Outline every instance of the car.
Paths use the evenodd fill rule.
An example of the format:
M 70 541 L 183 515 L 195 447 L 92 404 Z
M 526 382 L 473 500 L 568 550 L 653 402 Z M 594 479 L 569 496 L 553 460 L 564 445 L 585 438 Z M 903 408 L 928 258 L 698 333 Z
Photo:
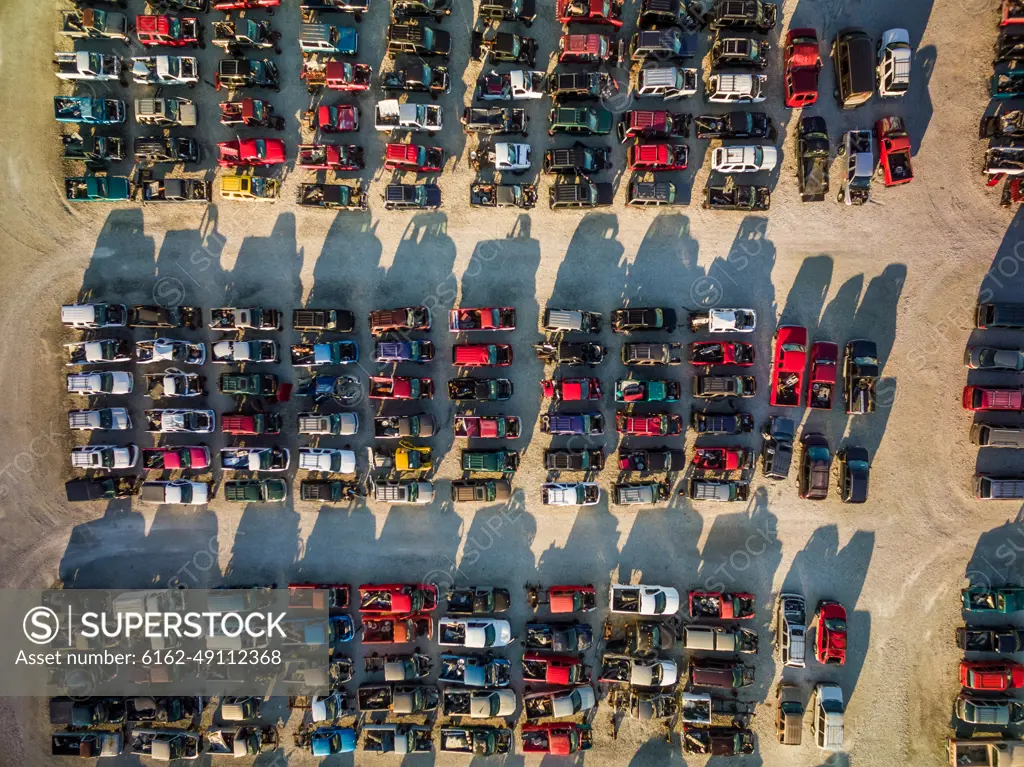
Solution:
M 784 667 L 805 668 L 806 612 L 805 598 L 801 594 L 783 592 L 779 595 L 776 612 L 775 630 L 775 644 Z
M 542 433 L 555 435 L 578 436 L 601 436 L 604 432 L 604 422 L 603 415 L 599 412 L 566 414 L 555 412 L 545 413 L 540 416 L 540 428 Z
M 492 70 L 482 74 L 478 79 L 474 94 L 474 99 L 485 101 L 508 101 L 541 99 L 545 94 L 547 77 L 546 73 L 541 71 L 519 70 L 501 74 Z
M 67 375 L 67 391 L 72 394 L 85 395 L 111 394 L 113 395 L 130 394 L 133 389 L 133 376 L 131 372 L 115 371 L 100 373 L 80 373 Z
M 1014 654 L 1024 651 L 1024 629 L 1005 625 L 1003 626 L 969 626 L 961 627 L 956 630 L 957 647 L 968 652 L 991 652 L 1003 654 Z
M 514 391 L 512 382 L 508 379 L 502 378 L 490 379 L 480 379 L 464 377 L 460 377 L 449 380 L 447 388 L 449 399 L 456 402 L 481 401 L 501 401 L 510 399 Z
M 1005 585 L 992 587 L 976 586 L 962 591 L 962 607 L 965 612 L 992 613 L 1008 614 L 1024 610 L 1024 586 Z
M 444 125 L 444 115 L 442 106 L 430 104 L 418 104 L 410 102 L 400 102 L 395 99 L 385 99 L 377 102 L 374 107 L 374 126 L 376 130 L 389 133 L 399 130 L 434 133 L 441 130 Z
M 711 69 L 718 70 L 736 67 L 746 69 L 750 68 L 765 69 L 768 64 L 768 55 L 771 47 L 767 41 L 759 41 L 743 36 L 733 36 L 726 33 L 718 32 L 714 39 L 711 51 Z
M 506 502 L 511 496 L 512 486 L 510 481 L 502 479 L 498 480 L 480 479 L 476 480 L 451 481 L 451 498 L 453 503 L 483 503 Z
M 299 451 L 299 461 L 298 466 L 300 470 L 316 472 L 346 474 L 354 474 L 356 470 L 356 457 L 354 452 L 350 450 L 327 448 L 319 448 L 301 447 Z
M 542 483 L 541 488 L 542 505 L 555 506 L 586 506 L 595 505 L 599 502 L 601 495 L 600 486 L 595 482 L 578 482 L 576 483 Z
M 767 75 L 761 74 L 740 74 L 714 73 L 709 76 L 705 89 L 705 98 L 709 103 L 746 104 L 760 103 L 766 100 Z
M 448 311 L 448 323 L 449 331 L 455 333 L 470 331 L 477 331 L 514 330 L 516 326 L 516 310 L 511 307 L 466 308 L 461 307 Z
M 773 170 L 776 166 L 778 157 L 776 148 L 771 146 L 738 145 L 720 147 L 714 149 L 712 155 L 712 170 L 723 173 L 742 173 Z
M 841 500 L 846 503 L 863 503 L 867 501 L 870 469 L 870 457 L 868 451 L 861 447 L 846 447 L 837 452 L 836 457 L 839 464 L 838 490 Z
M 884 186 L 889 187 L 910 183 L 914 177 L 912 161 L 912 144 L 902 116 L 885 116 L 875 122 L 875 135 L 878 142 L 879 166 Z
M 127 45 L 131 42 L 127 34 L 128 30 L 128 17 L 123 13 L 110 12 L 89 6 L 78 10 L 66 10 L 61 12 L 62 21 L 60 34 L 75 39 L 84 39 L 88 38 L 99 39 L 117 39 Z
M 359 131 L 359 109 L 353 105 L 343 104 L 325 105 L 321 104 L 316 110 L 314 127 L 318 127 L 323 133 L 337 133 Z M 281 153 L 283 157 L 283 142 L 281 142 Z
M 535 692 L 524 695 L 523 702 L 525 712 L 528 720 L 535 720 L 548 717 L 561 718 L 587 713 L 598 705 L 593 687 L 586 685 L 551 689 L 541 692 Z
M 685 144 L 655 143 L 644 143 L 636 142 L 629 149 L 627 159 L 627 166 L 630 170 L 647 171 L 661 171 L 682 170 L 687 167 L 689 155 L 689 147 Z
M 142 449 L 142 463 L 144 469 L 161 471 L 166 470 L 201 470 L 209 468 L 211 464 L 211 456 L 209 448 L 204 445 L 196 445 L 192 446 L 167 446 Z
M 359 423 L 358 414 L 350 412 L 319 413 L 309 412 L 300 412 L 297 417 L 298 433 L 302 435 L 322 435 L 345 436 L 357 434 Z
M 697 94 L 698 87 L 698 71 L 694 68 L 684 68 L 676 66 L 661 66 L 656 63 L 647 63 L 635 70 L 632 88 L 637 98 L 659 97 L 668 100 L 690 97 Z
M 84 409 L 72 410 L 68 412 L 68 421 L 69 429 L 90 431 L 99 430 L 128 430 L 132 428 L 132 423 L 126 408 L 99 408 L 97 409 Z
M 201 153 L 198 142 L 194 138 L 184 137 L 171 137 L 150 136 L 135 138 L 133 146 L 133 154 L 137 163 L 167 163 L 171 164 L 180 163 L 187 164 L 199 162 Z
M 731 111 L 721 115 L 700 115 L 694 118 L 694 122 L 697 138 L 710 139 L 740 139 L 761 138 L 774 141 L 777 134 L 777 129 L 769 115 L 763 112 Z
M 608 98 L 618 89 L 618 85 L 608 73 L 595 71 L 585 72 L 565 72 L 557 70 L 546 78 L 548 94 L 557 102 L 575 100 L 599 100 Z
M 585 34 L 565 34 L 560 37 L 558 49 L 558 63 L 578 63 L 596 65 L 604 61 L 608 61 L 618 54 L 609 36 L 593 33 Z
M 563 149 L 551 149 L 546 151 L 543 160 L 543 172 L 547 174 L 585 174 L 596 173 L 611 167 L 610 149 L 606 147 L 595 147 L 576 142 L 572 147 Z
M 241 88 L 268 88 L 276 91 L 280 89 L 280 75 L 277 65 L 269 59 L 258 60 L 252 59 L 228 58 L 219 60 L 218 70 L 214 77 L 215 91 L 223 88 L 234 90 Z
M 774 29 L 778 15 L 778 9 L 776 5 L 758 0 L 715 0 L 709 25 L 713 29 L 747 29 L 761 33 L 767 33 Z
M 622 143 L 630 139 L 673 138 L 687 137 L 692 119 L 691 114 L 671 112 L 664 110 L 643 110 L 635 109 L 626 112 L 621 115 L 616 127 L 617 135 Z
M 429 378 L 401 376 L 371 376 L 369 380 L 369 390 L 367 395 L 370 399 L 403 400 L 429 399 L 433 397 L 434 389 L 433 380 Z
M 536 357 L 542 361 L 570 366 L 594 366 L 600 364 L 606 354 L 606 348 L 596 343 L 548 342 L 533 344 Z
M 856 130 L 844 132 L 843 141 L 839 149 L 839 154 L 846 157 L 845 183 L 837 195 L 837 200 L 845 205 L 857 206 L 865 204 L 870 200 L 872 179 L 875 173 L 874 140 L 872 130 Z
M 610 587 L 609 600 L 610 612 L 642 616 L 671 615 L 677 612 L 679 608 L 679 592 L 673 587 L 619 584 L 613 583 Z
M 564 25 L 575 23 L 582 24 L 605 24 L 618 28 L 622 26 L 623 3 L 619 0 L 557 0 L 555 10 L 555 17 L 558 22 Z
M 419 173 L 439 172 L 443 167 L 445 160 L 445 151 L 440 147 L 429 147 L 415 144 L 397 143 L 386 143 L 383 167 L 387 170 L 411 171 Z
M 76 366 L 92 364 L 104 364 L 126 362 L 132 358 L 130 341 L 115 339 L 100 339 L 102 340 L 77 342 L 64 345 L 67 355 L 65 365 L 70 366 Z
M 73 447 L 71 453 L 71 464 L 73 468 L 88 470 L 104 471 L 133 468 L 138 463 L 139 451 L 137 446 L 133 444 L 123 446 L 91 444 L 89 445 Z
M 64 178 L 65 199 L 71 202 L 91 202 L 96 201 L 105 202 L 128 201 L 131 197 L 131 182 L 128 177 L 120 176 L 88 174 L 80 177 L 68 177 Z
M 644 181 L 639 179 L 634 179 L 629 182 L 626 199 L 626 205 L 633 207 L 646 207 L 668 205 L 674 204 L 676 200 L 676 184 L 669 182 Z
M 618 465 L 620 471 L 653 472 L 670 472 L 683 470 L 686 464 L 684 451 L 662 447 L 639 449 L 620 448 L 618 455 Z
M 848 631 L 846 610 L 838 601 L 824 600 L 818 603 L 814 619 L 815 633 L 815 656 L 818 662 L 827 665 L 842 665 L 846 662 L 847 650 L 847 635 Z
M 750 482 L 741 479 L 715 478 L 704 476 L 691 476 L 685 495 L 694 501 L 733 502 L 746 502 L 750 494 Z
M 133 57 L 132 74 L 134 83 L 146 85 L 170 86 L 187 85 L 192 88 L 199 80 L 199 70 L 198 61 L 195 57 L 161 55 L 159 56 Z
M 506 620 L 484 617 L 451 617 L 445 616 L 438 623 L 438 644 L 442 647 L 461 647 L 469 649 L 500 648 L 510 645 L 513 640 L 510 623 Z
M 810 106 L 816 102 L 818 97 L 818 80 L 822 65 L 817 34 L 813 28 L 798 28 L 790 30 L 787 34 L 784 49 L 784 103 L 787 108 L 801 108 Z
M 453 0 L 391 0 L 391 11 L 394 18 L 421 17 L 432 17 L 439 23 L 452 12 Z
M 692 462 L 693 467 L 702 472 L 718 472 L 741 471 L 753 466 L 754 455 L 752 451 L 740 446 L 721 447 L 715 446 L 702 447 L 698 446 L 694 451 Z
M 499 208 L 510 207 L 527 210 L 535 207 L 538 197 L 537 186 L 533 184 L 487 184 L 475 183 L 470 186 L 470 206 Z
M 154 409 L 144 411 L 147 424 L 147 431 L 154 433 L 213 433 L 216 423 L 216 416 L 214 410 L 188 409 Z
M 692 378 L 692 392 L 694 397 L 705 399 L 742 398 L 750 398 L 755 396 L 757 391 L 756 378 L 752 376 L 706 375 L 697 375 Z
M 503 449 L 495 450 L 468 450 L 464 449 L 461 453 L 461 465 L 464 472 L 502 473 L 504 474 L 513 473 L 518 469 L 520 457 L 516 451 Z
M 620 411 L 616 415 L 616 432 L 630 436 L 674 436 L 682 434 L 683 427 L 682 418 L 678 413 L 652 413 L 640 415 L 628 415 Z
M 134 30 L 139 41 L 143 46 L 188 47 L 197 48 L 205 46 L 202 40 L 202 34 L 203 30 L 197 17 L 182 17 L 167 15 L 155 15 L 141 14 L 136 16 L 136 20 Z
M 636 403 L 641 402 L 677 402 L 681 395 L 682 387 L 679 381 L 663 379 L 648 380 L 618 379 L 616 383 L 614 397 L 616 402 Z
M 709 185 L 705 187 L 702 207 L 708 209 L 723 210 L 765 211 L 769 209 L 771 195 L 770 188 L 766 186 L 738 185 L 730 176 L 724 185 Z
M 845 708 L 842 689 L 839 685 L 827 683 L 818 683 L 814 689 L 811 701 L 811 731 L 816 746 L 821 749 L 832 751 L 841 751 L 844 746 L 844 726 Z
M 959 673 L 960 685 L 969 690 L 974 690 L 991 693 L 996 692 L 1003 692 L 1024 687 L 1024 665 L 1013 662 L 1003 661 L 972 661 L 964 660 L 960 662 Z
M 487 58 L 493 63 L 508 62 L 535 67 L 538 46 L 535 39 L 517 34 L 505 32 L 498 32 L 491 34 L 474 30 L 471 34 L 470 48 L 472 60 L 481 60 Z M 522 0 L 511 0 L 512 3 L 524 1 Z
M 957 718 L 964 723 L 973 724 L 1003 726 L 1011 726 L 1024 724 L 1024 704 L 1005 697 L 990 698 L 974 696 L 962 692 L 955 700 L 954 707 Z
M 290 461 L 290 454 L 288 450 L 274 446 L 262 448 L 222 448 L 219 453 L 221 468 L 225 470 L 261 472 L 260 471 L 278 472 L 288 470 Z M 166 466 L 166 455 L 164 462 Z
M 694 590 L 688 593 L 688 611 L 690 618 L 695 620 L 706 619 L 737 620 L 751 619 L 755 616 L 756 600 L 755 595 L 745 592 L 729 593 Z
M 755 310 L 743 308 L 716 308 L 711 310 L 691 312 L 688 317 L 688 322 L 691 332 L 698 332 L 702 330 L 711 333 L 753 333 L 757 326 L 757 314 Z
M 1001 349 L 983 346 L 968 346 L 965 351 L 964 358 L 964 363 L 969 369 L 1006 371 L 1017 372 L 1024 372 L 1024 350 Z
M 547 379 L 541 381 L 542 394 L 546 398 L 551 398 L 558 402 L 565 402 L 595 400 L 601 400 L 602 393 L 599 378 L 569 378 Z
M 696 39 L 684 37 L 683 31 L 678 27 L 673 26 L 655 29 L 639 30 L 631 37 L 628 48 L 628 58 L 635 62 L 642 62 L 649 58 L 662 62 L 692 58 L 696 51 Z
M 182 479 L 167 481 L 148 481 L 143 483 L 139 492 L 139 500 L 143 503 L 148 503 L 174 505 L 203 505 L 208 502 L 210 494 L 210 485 L 205 482 L 198 482 Z
M 799 478 L 799 494 L 801 498 L 813 500 L 823 500 L 827 497 L 830 478 L 832 456 L 829 447 L 827 438 L 819 433 L 809 433 L 805 431 L 801 439 L 802 448 Z
M 778 416 L 771 416 L 768 423 L 762 431 L 764 442 L 761 453 L 763 475 L 771 479 L 784 479 L 788 477 L 792 459 L 792 444 L 795 437 L 795 420 Z
M 803 393 L 803 377 L 807 362 L 807 328 L 788 325 L 777 328 L 774 340 L 774 354 L 772 372 L 772 387 L 770 395 L 770 405 L 780 407 L 800 407 Z
M 978 304 L 975 315 L 975 327 L 979 329 L 995 328 L 1012 329 L 1024 329 L 1024 304 L 1010 303 L 1006 302 L 998 303 L 986 303 Z
M 447 59 L 451 51 L 451 34 L 446 31 L 413 23 L 393 23 L 388 26 L 386 36 L 386 48 L 388 56 L 393 57 L 399 53 L 405 53 L 417 56 L 435 56 Z
M 551 723 L 523 725 L 521 732 L 521 745 L 524 753 L 542 753 L 562 756 L 590 750 L 593 745 L 593 737 L 590 725 L 571 722 L 551 722 Z M 580 0 L 566 0 L 569 2 L 579 4 Z
M 278 139 L 255 139 L 247 138 L 218 143 L 218 165 L 225 167 L 255 167 L 279 164 L 285 161 L 285 143 Z
M 823 117 L 811 116 L 800 119 L 797 137 L 796 164 L 799 193 L 803 202 L 818 202 L 824 200 L 829 190 L 829 165 L 831 161 L 830 146 L 826 123 Z
M 93 329 L 113 327 L 125 327 L 127 323 L 127 308 L 122 304 L 91 303 L 81 304 L 65 305 L 61 307 L 61 323 L 67 326 L 80 329 Z
M 905 29 L 895 28 L 885 31 L 877 45 L 878 55 L 876 78 L 879 95 L 883 98 L 903 97 L 909 89 L 913 54 L 911 46 L 909 32 Z
M 291 365 L 298 367 L 310 367 L 353 364 L 357 362 L 359 357 L 357 344 L 352 341 L 328 341 L 330 342 L 293 344 L 290 348 Z
M 392 91 L 423 92 L 430 94 L 431 98 L 436 98 L 442 93 L 448 93 L 450 89 L 450 74 L 447 67 L 435 66 L 424 61 L 408 62 L 404 67 L 387 72 L 382 72 L 379 79 L 380 87 L 386 94 Z
M 319 170 L 333 170 L 337 172 L 357 171 L 365 167 L 362 148 L 356 145 L 320 144 L 299 144 L 296 162 L 296 166 L 308 169 Z
M 545 449 L 543 456 L 544 467 L 549 471 L 580 471 L 587 472 L 600 470 L 604 467 L 605 457 L 602 449 L 585 449 L 581 450 L 569 449 Z
M 216 364 L 228 364 L 245 362 L 254 363 L 275 363 L 279 361 L 279 348 L 276 341 L 268 339 L 260 339 L 251 341 L 217 341 L 212 344 L 212 362 Z
M 521 175 L 530 169 L 532 160 L 532 152 L 529 144 L 521 143 L 500 142 L 490 146 L 481 143 L 477 149 L 470 152 L 470 165 L 474 170 L 478 170 L 489 167 L 501 172 L 508 172 L 514 175 Z
M 441 207 L 442 201 L 440 187 L 433 183 L 413 184 L 399 184 L 388 184 L 382 197 L 385 210 L 435 210 Z
M 675 365 L 681 364 L 684 360 L 683 345 L 678 343 L 625 343 L 622 348 L 621 357 L 623 364 L 628 366 Z
M 611 328 L 613 333 L 626 333 L 651 330 L 663 330 L 667 332 L 674 332 L 676 325 L 676 315 L 674 309 L 659 307 L 647 307 L 645 308 L 626 308 L 614 310 L 611 315 Z
M 721 413 L 715 413 L 704 410 L 691 409 L 691 423 L 697 434 L 713 434 L 734 435 L 751 432 L 754 425 L 753 418 L 750 414 L 741 412 Z
M 241 374 L 221 374 L 218 380 L 218 389 L 222 394 L 239 396 L 272 397 L 277 393 L 279 383 L 277 376 L 270 374 L 251 373 Z
M 570 176 L 559 176 L 549 190 L 549 206 L 551 210 L 582 208 L 610 207 L 614 198 L 614 188 L 612 184 L 601 182 L 597 183 L 590 181 L 587 177 L 579 175 L 574 177 Z
M 614 115 L 608 110 L 589 107 L 569 107 L 559 106 L 550 110 L 548 115 L 549 123 L 548 133 L 552 136 L 558 133 L 565 133 L 592 136 L 610 134 L 614 124 Z
M 479 367 L 510 366 L 513 360 L 513 352 L 510 344 L 481 344 L 465 343 L 452 345 L 452 365 L 459 368 Z
M 840 109 L 851 109 L 865 104 L 870 98 L 874 91 L 877 68 L 876 58 L 871 39 L 864 30 L 857 28 L 845 28 L 839 31 L 833 43 L 831 51 L 835 74 L 835 84 L 834 94 Z
M 756 357 L 756 348 L 752 343 L 740 342 L 702 341 L 689 344 L 689 362 L 696 367 L 708 367 L 716 365 L 732 365 L 742 367 L 749 367 L 753 365 Z

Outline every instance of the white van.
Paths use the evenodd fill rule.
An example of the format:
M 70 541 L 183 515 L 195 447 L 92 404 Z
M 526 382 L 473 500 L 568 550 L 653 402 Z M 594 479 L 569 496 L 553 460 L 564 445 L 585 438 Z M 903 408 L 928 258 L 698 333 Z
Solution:
M 766 75 L 716 73 L 709 76 L 706 92 L 706 98 L 709 102 L 718 103 L 759 103 L 766 100 L 765 88 L 767 80 Z
M 835 751 L 842 750 L 844 743 L 844 706 L 842 689 L 837 685 L 828 683 L 818 683 L 815 688 L 812 699 L 813 717 L 811 727 L 815 743 L 819 749 Z

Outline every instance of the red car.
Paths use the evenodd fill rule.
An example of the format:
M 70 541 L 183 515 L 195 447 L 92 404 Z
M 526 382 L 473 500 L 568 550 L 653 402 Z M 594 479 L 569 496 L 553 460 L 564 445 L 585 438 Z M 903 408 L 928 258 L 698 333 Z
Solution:
M 363 149 L 357 145 L 316 144 L 299 144 L 296 165 L 302 168 L 320 170 L 351 171 L 362 170 L 365 166 Z
M 562 401 L 573 401 L 600 400 L 602 395 L 599 378 L 565 378 L 561 379 L 541 380 L 542 396 Z
M 632 436 L 675 436 L 682 433 L 682 419 L 679 414 L 669 413 L 656 413 L 639 416 L 628 416 L 623 413 L 616 413 L 616 429 L 619 433 Z
M 696 447 L 693 459 L 694 466 L 699 469 L 713 471 L 730 471 L 748 468 L 752 465 L 752 453 L 743 447 Z
M 546 753 L 567 756 L 583 750 L 589 750 L 592 746 L 592 733 L 589 725 L 584 724 L 552 722 L 544 724 L 527 724 L 522 727 L 522 749 L 524 753 Z
M 1024 407 L 1024 390 L 1016 388 L 1008 388 L 973 386 L 965 386 L 962 395 L 962 404 L 965 409 L 973 411 L 1021 411 Z
M 789 30 L 784 49 L 784 72 L 785 106 L 791 108 L 799 108 L 809 106 L 816 102 L 818 95 L 818 79 L 822 64 L 816 31 L 808 27 Z
M 545 589 L 538 585 L 526 585 L 527 601 L 531 608 L 536 609 L 542 604 L 546 603 L 542 600 L 546 593 L 548 611 L 554 614 L 564 614 L 578 612 L 590 612 L 596 609 L 596 591 L 593 585 L 562 585 L 552 586 Z
M 145 46 L 189 47 L 196 48 L 201 44 L 201 29 L 198 19 L 189 17 L 183 18 L 167 15 L 137 15 L 136 20 L 136 33 L 140 43 Z
M 160 470 L 183 470 L 193 469 L 198 470 L 210 468 L 210 453 L 208 448 L 204 446 L 176 446 L 172 447 L 142 448 L 143 467 L 147 469 Z
M 372 66 L 365 64 L 355 64 L 347 62 L 333 61 L 327 61 L 325 69 L 325 84 L 329 89 L 350 92 L 359 92 L 369 90 L 372 74 Z
M 365 614 L 399 614 L 403 615 L 433 611 L 438 606 L 438 587 L 432 584 L 363 584 L 358 587 L 359 597 L 359 612 Z
M 370 377 L 369 391 L 367 396 L 371 399 L 429 399 L 433 397 L 434 387 L 432 379 L 428 378 L 397 376 L 376 376 Z
M 831 410 L 837 378 L 838 345 L 834 343 L 828 342 L 815 342 L 811 348 L 807 395 L 809 408 Z
M 261 139 L 247 138 L 218 143 L 218 165 L 223 167 L 252 166 L 266 166 L 278 164 L 285 162 L 285 143 L 279 139 Z
M 755 361 L 755 348 L 752 343 L 744 342 L 733 342 L 707 341 L 705 342 L 692 342 L 689 347 L 689 360 L 692 365 L 699 366 L 724 365 L 732 365 L 744 367 L 752 366 Z
M 802 384 L 807 361 L 807 351 L 808 333 L 805 327 L 793 326 L 780 326 L 776 332 L 770 403 L 772 406 L 797 407 L 801 406 Z
M 845 608 L 837 602 L 831 601 L 821 601 L 818 606 L 815 622 L 817 627 L 815 641 L 815 656 L 819 663 L 831 665 L 843 665 L 846 659 L 847 645 L 847 616 Z
M 439 172 L 443 168 L 445 157 L 444 150 L 440 147 L 428 147 L 414 144 L 394 143 L 388 143 L 385 150 L 384 167 L 387 170 L 422 172 Z
M 359 116 L 358 109 L 351 105 L 320 105 L 317 112 L 317 122 L 320 129 L 325 133 L 346 132 L 357 131 L 359 127 Z
M 452 364 L 457 367 L 481 367 L 508 366 L 513 362 L 513 352 L 510 344 L 457 344 L 452 347 Z
M 268 14 L 273 15 L 273 8 L 280 6 L 282 0 L 217 0 L 212 5 L 213 9 L 219 11 L 244 10 L 257 9 L 268 9 Z
M 586 63 L 597 64 L 610 58 L 615 52 L 615 48 L 607 36 L 599 34 L 568 34 L 561 37 L 559 43 L 559 63 Z
M 889 116 L 876 121 L 875 130 L 879 148 L 879 161 L 882 172 L 884 185 L 888 187 L 909 183 L 914 178 L 911 157 L 911 140 L 905 129 L 903 119 L 897 116 Z
M 556 18 L 561 24 L 580 23 L 608 24 L 617 28 L 623 26 L 622 15 L 623 4 L 622 0 L 558 0 L 556 6 Z
M 647 144 L 635 143 L 630 148 L 628 154 L 628 166 L 630 170 L 649 171 L 663 171 L 682 170 L 687 167 L 688 159 L 688 146 L 684 144 L 654 143 Z
M 1024 687 L 1024 665 L 1007 661 L 994 662 L 990 661 L 969 661 L 963 660 L 960 665 L 960 681 L 963 687 L 974 690 L 989 692 L 1001 692 L 1013 689 Z
M 589 667 L 579 661 L 578 656 L 568 655 L 549 655 L 539 652 L 526 652 L 523 657 L 523 677 L 526 681 L 539 682 L 555 685 L 574 685 L 589 682 L 591 674 Z
M 689 591 L 688 596 L 689 612 L 691 619 L 742 620 L 754 618 L 757 598 L 752 594 L 745 592 L 730 593 L 703 591 Z

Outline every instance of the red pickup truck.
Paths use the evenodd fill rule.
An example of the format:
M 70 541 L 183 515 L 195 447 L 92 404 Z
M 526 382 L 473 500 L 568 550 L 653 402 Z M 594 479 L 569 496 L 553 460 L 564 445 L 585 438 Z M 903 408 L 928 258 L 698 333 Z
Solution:
M 1014 662 L 966 661 L 960 663 L 960 681 L 963 687 L 969 689 L 990 692 L 999 692 L 1024 687 L 1024 666 Z
M 965 386 L 963 391 L 962 402 L 965 409 L 973 411 L 1019 411 L 1024 410 L 1024 390 L 975 386 Z
M 772 406 L 799 407 L 801 403 L 803 377 L 807 361 L 807 347 L 808 333 L 805 327 L 793 326 L 780 326 L 776 332 L 770 403 Z
M 833 403 L 833 397 L 837 380 L 837 370 L 838 348 L 837 344 L 830 342 L 815 342 L 811 348 L 807 395 L 809 408 L 830 410 Z

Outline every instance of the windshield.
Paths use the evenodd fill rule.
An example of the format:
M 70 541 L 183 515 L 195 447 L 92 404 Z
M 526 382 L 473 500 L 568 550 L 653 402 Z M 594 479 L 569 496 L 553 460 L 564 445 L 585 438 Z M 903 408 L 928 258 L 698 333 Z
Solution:
M 838 633 L 846 631 L 846 621 L 840 618 L 831 618 L 824 621 L 824 625 L 828 631 Z
M 193 497 L 193 489 L 191 484 L 189 484 L 180 486 L 181 498 L 181 502 L 186 504 L 191 502 Z
M 651 684 L 656 686 L 661 684 L 663 677 L 664 668 L 660 662 L 656 665 L 652 666 L 651 671 Z
M 500 696 L 496 693 L 491 695 L 490 700 L 490 714 L 493 718 L 499 714 L 500 706 Z
M 788 352 L 801 352 L 805 351 L 805 347 L 801 344 L 797 343 L 787 343 L 782 346 L 783 351 Z
M 829 452 L 827 448 L 819 446 L 809 448 L 808 455 L 811 461 L 818 462 L 829 462 Z
M 582 699 L 579 690 L 574 690 L 571 695 L 570 698 L 572 705 L 573 713 L 579 712 L 582 708 Z
M 870 465 L 865 461 L 855 460 L 848 462 L 848 466 L 853 473 L 860 474 L 866 474 Z
M 172 38 L 179 38 L 181 33 L 181 25 L 179 19 L 174 17 L 167 17 L 169 22 L 169 36 Z
M 264 106 L 262 101 L 253 100 L 253 116 L 256 121 L 262 121 L 264 118 Z
M 493 646 L 496 640 L 496 632 L 494 626 L 490 625 L 485 627 L 484 633 L 485 641 L 485 646 Z
M 423 36 L 424 46 L 428 48 L 434 48 L 434 31 L 430 28 L 423 28 Z
M 654 605 L 654 609 L 656 613 L 664 613 L 667 603 L 666 597 L 664 593 L 659 593 L 655 595 Z
M 256 150 L 257 156 L 262 158 L 266 156 L 266 144 L 265 140 L 261 139 L 255 139 L 254 143 Z
M 112 412 L 108 409 L 106 409 L 99 412 L 99 423 L 102 429 L 110 429 L 113 422 Z

